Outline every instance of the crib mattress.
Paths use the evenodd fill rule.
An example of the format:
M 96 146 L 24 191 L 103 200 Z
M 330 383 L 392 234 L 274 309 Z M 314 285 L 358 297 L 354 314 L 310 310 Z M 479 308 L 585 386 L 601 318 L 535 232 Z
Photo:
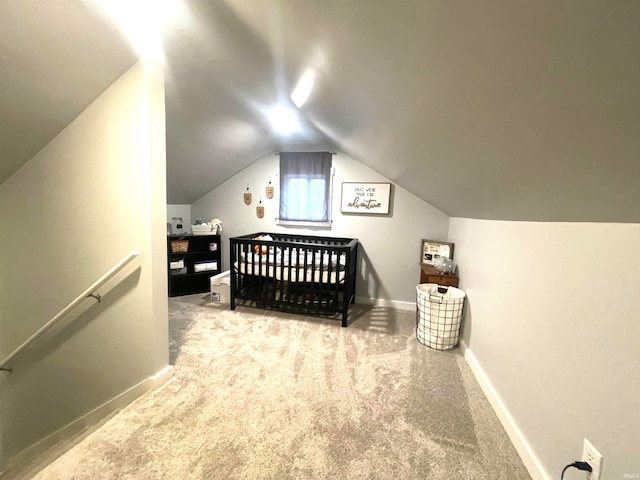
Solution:
M 235 269 L 243 274 L 255 275 L 280 280 L 294 282 L 310 282 L 326 284 L 334 284 L 338 283 L 343 284 L 345 276 L 345 270 L 335 271 L 331 271 L 300 267 L 295 267 L 266 264 L 259 265 L 251 263 L 235 263 Z

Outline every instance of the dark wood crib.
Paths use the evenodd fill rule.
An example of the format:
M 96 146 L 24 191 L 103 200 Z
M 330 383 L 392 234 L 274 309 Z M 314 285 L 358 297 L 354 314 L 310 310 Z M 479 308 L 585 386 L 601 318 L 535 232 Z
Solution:
M 230 238 L 230 263 L 231 267 L 230 308 L 235 309 L 236 303 L 254 305 L 263 308 L 274 308 L 295 313 L 318 315 L 341 315 L 342 326 L 346 328 L 349 304 L 354 302 L 355 296 L 358 239 L 313 236 L 264 232 Z

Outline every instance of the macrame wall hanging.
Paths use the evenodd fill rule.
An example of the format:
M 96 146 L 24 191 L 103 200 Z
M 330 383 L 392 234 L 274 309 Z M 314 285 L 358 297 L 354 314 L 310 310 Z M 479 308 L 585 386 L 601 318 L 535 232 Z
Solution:
M 246 205 L 250 205 L 252 201 L 252 195 L 249 190 L 249 187 L 248 184 L 245 192 L 243 196 L 244 200 L 244 202 Z

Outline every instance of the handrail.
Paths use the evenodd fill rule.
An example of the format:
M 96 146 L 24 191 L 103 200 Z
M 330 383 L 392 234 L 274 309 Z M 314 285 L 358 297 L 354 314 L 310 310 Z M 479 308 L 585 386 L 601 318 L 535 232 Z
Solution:
M 5 358 L 0 363 L 0 371 L 6 371 L 11 372 L 12 368 L 7 368 L 19 355 L 29 348 L 43 335 L 48 331 L 62 318 L 87 298 L 95 298 L 100 304 L 101 296 L 95 291 L 112 278 L 121 270 L 135 258 L 141 254 L 138 250 L 133 250 L 119 262 L 64 308 L 30 337 Z

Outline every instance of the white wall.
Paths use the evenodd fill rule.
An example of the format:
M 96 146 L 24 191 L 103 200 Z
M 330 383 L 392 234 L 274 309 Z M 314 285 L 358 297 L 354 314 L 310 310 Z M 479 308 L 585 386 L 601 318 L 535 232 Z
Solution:
M 53 332 L 15 362 L 12 375 L 1 374 L 4 460 L 18 455 L 55 432 L 75 424 L 87 414 L 166 369 L 168 362 L 168 334 L 166 268 L 166 173 L 164 127 L 164 87 L 161 73 L 139 64 L 129 70 L 9 180 L 0 185 L 0 207 L 2 228 L 0 232 L 0 354 L 8 354 L 133 249 L 141 250 L 141 257 L 104 290 L 102 304 L 89 298 L 78 311 L 82 314 L 66 329 Z
M 170 204 L 166 206 L 166 212 L 167 222 L 171 224 L 172 228 L 172 233 L 176 234 L 189 233 L 190 231 L 190 225 L 192 224 L 191 217 L 191 205 L 177 204 Z M 173 220 L 173 217 L 182 218 L 182 229 L 176 228 L 180 221 L 176 220 Z M 203 217 L 203 221 L 207 221 L 211 220 L 210 218 L 204 219 Z
M 396 302 L 396 306 L 415 308 L 415 287 L 419 281 L 419 266 L 421 242 L 423 238 L 447 240 L 449 219 L 446 215 L 400 187 L 393 185 L 392 216 L 344 215 L 340 213 L 341 183 L 346 181 L 369 182 L 388 182 L 389 180 L 369 168 L 360 162 L 343 154 L 332 156 L 335 169 L 333 200 L 333 224 L 330 230 L 315 230 L 277 226 L 279 180 L 276 175 L 280 159 L 272 153 L 262 158 L 223 184 L 192 204 L 191 216 L 209 220 L 216 217 L 223 221 L 223 254 L 225 268 L 229 268 L 228 251 L 228 237 L 263 231 L 281 232 L 285 231 L 326 236 L 357 237 L 360 241 L 361 261 L 356 293 L 359 301 L 374 299 Z M 265 197 L 265 189 L 270 180 L 276 188 L 276 196 L 270 200 Z M 244 205 L 243 196 L 248 184 L 254 200 L 250 206 Z M 263 219 L 257 219 L 255 208 L 261 198 L 266 213 Z
M 549 479 L 558 478 L 562 467 L 580 457 L 583 439 L 588 438 L 604 456 L 603 479 L 623 479 L 625 474 L 640 474 L 640 271 L 640 224 L 541 223 L 488 221 L 451 218 L 450 238 L 456 245 L 456 259 L 460 266 L 461 286 L 468 297 L 463 339 L 542 465 Z

